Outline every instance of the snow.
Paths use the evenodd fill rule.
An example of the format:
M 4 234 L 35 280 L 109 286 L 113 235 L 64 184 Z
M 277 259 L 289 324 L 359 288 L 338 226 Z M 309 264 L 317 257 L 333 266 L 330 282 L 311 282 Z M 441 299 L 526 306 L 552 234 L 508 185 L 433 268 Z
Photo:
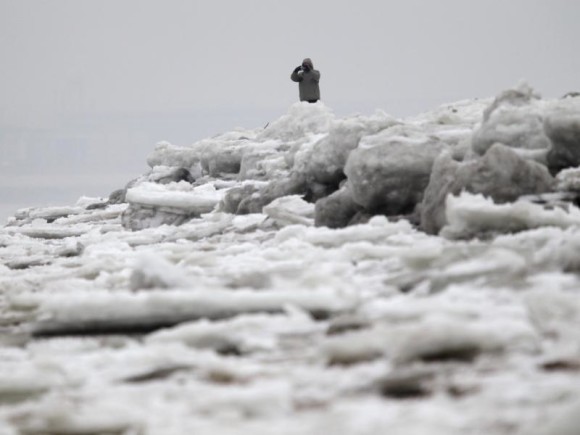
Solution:
M 576 435 L 580 394 L 580 259 L 579 175 L 576 148 L 580 99 L 544 100 L 524 85 L 491 99 L 459 101 L 407 119 L 395 119 L 382 112 L 338 118 L 325 104 L 294 103 L 282 117 L 254 130 L 234 130 L 184 146 L 160 142 L 147 160 L 152 169 L 109 198 L 82 198 L 72 206 L 21 209 L 0 232 L 0 433 L 301 434 L 477 434 Z

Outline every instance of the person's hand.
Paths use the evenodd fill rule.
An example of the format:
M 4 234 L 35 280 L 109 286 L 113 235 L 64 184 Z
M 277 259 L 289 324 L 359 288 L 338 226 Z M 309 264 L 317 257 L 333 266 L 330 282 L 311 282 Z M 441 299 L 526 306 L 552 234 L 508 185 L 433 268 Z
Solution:
M 294 73 L 296 73 L 300 71 L 301 69 L 302 71 L 302 66 L 299 66 L 294 69 Z

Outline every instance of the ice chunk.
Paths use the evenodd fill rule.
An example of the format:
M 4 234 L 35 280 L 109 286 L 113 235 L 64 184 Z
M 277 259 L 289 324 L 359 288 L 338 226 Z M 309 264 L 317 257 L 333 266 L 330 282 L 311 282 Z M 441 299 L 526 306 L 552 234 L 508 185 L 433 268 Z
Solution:
M 580 192 L 580 168 L 569 168 L 562 171 L 557 174 L 556 179 L 558 183 L 558 190 L 565 191 Z
M 358 148 L 351 152 L 346 165 L 345 172 L 348 178 L 351 191 L 355 202 L 371 212 L 380 212 L 390 215 L 411 213 L 416 205 L 423 197 L 423 193 L 428 184 L 432 166 L 435 159 L 445 147 L 443 143 L 432 139 L 417 130 L 408 127 L 399 130 L 394 126 L 374 136 L 365 137 Z
M 188 147 L 184 147 L 173 145 L 168 142 L 159 142 L 156 146 L 153 152 L 147 159 L 148 164 L 152 169 L 156 166 L 185 167 L 184 168 L 190 169 L 200 164 L 200 156 L 195 151 Z
M 210 212 L 223 197 L 223 191 L 216 190 L 213 184 L 209 183 L 197 187 L 193 187 L 187 182 L 172 183 L 168 185 L 161 185 L 149 182 L 146 182 L 128 190 L 126 198 L 128 202 L 146 206 L 159 207 L 169 207 L 178 209 L 194 215 Z
M 315 205 L 315 222 L 316 226 L 326 226 L 330 228 L 342 228 L 347 226 L 355 216 L 355 215 L 363 209 L 354 200 L 347 182 L 345 186 L 327 197 L 318 200 Z
M 467 325 L 462 322 L 440 319 L 433 319 L 420 324 L 401 329 L 394 345 L 388 352 L 396 364 L 405 364 L 414 360 L 430 361 L 449 360 L 470 361 L 484 351 L 496 351 L 502 349 L 503 345 L 491 334 L 479 327 Z
M 496 144 L 490 148 L 482 158 L 472 161 L 461 163 L 454 161 L 449 154 L 444 153 L 437 159 L 421 205 L 421 226 L 427 233 L 437 233 L 446 224 L 446 217 L 445 206 L 448 194 L 457 195 L 464 190 L 473 193 L 479 193 L 492 198 L 496 202 L 501 203 L 514 201 L 523 195 L 548 192 L 554 188 L 555 182 L 544 166 L 532 161 L 523 159 L 506 146 Z
M 321 351 L 328 364 L 333 365 L 350 365 L 368 361 L 382 357 L 384 355 L 386 347 L 384 331 L 377 327 L 377 329 L 350 332 L 336 336 L 329 337 L 322 345 Z
M 544 126 L 546 133 L 552 142 L 552 146 L 547 156 L 547 161 L 551 171 L 555 173 L 563 169 L 572 167 L 576 167 L 580 165 L 580 102 L 578 98 L 563 103 L 548 114 L 544 122 Z
M 316 134 L 328 131 L 332 120 L 334 119 L 334 115 L 330 109 L 322 103 L 312 104 L 304 102 L 292 104 L 287 113 L 267 126 L 258 136 L 258 140 L 275 139 L 286 141 L 301 139 L 310 134 Z
M 184 273 L 184 271 L 161 257 L 148 253 L 143 253 L 137 257 L 135 266 L 130 278 L 130 286 L 131 290 L 185 287 L 190 286 L 192 280 Z
M 224 196 L 224 190 L 217 190 L 212 183 L 207 183 L 200 186 L 194 186 L 184 181 L 164 185 L 148 182 L 144 182 L 132 188 L 127 191 L 126 200 L 130 203 L 130 207 L 123 213 L 123 224 L 127 229 L 137 230 L 164 225 L 180 225 L 193 218 L 212 211 Z
M 464 192 L 458 196 L 448 195 L 446 206 L 446 218 L 448 225 L 444 227 L 441 233 L 445 238 L 453 238 L 488 237 L 495 234 L 516 232 L 546 226 L 553 226 L 561 228 L 567 228 L 573 226 L 580 226 L 580 210 L 571 204 L 568 210 L 559 208 L 548 210 L 541 206 L 525 201 L 520 201 L 510 204 L 495 204 L 491 198 L 486 198 L 482 195 L 474 195 Z
M 237 292 L 199 289 L 195 291 L 182 291 L 172 290 L 132 294 L 124 293 L 113 294 L 103 293 L 88 295 L 54 295 L 40 300 L 40 310 L 45 321 L 41 321 L 35 329 L 38 335 L 70 334 L 124 331 L 150 331 L 163 327 L 201 318 L 216 319 L 228 318 L 243 313 L 266 312 L 281 312 L 286 305 L 295 305 L 317 316 L 325 317 L 352 308 L 357 300 L 351 295 L 343 295 L 331 290 L 303 291 L 271 290 L 267 292 L 261 291 L 238 290 Z
M 298 195 L 292 195 L 279 198 L 273 201 L 268 205 L 263 208 L 263 212 L 276 222 L 280 226 L 293 225 L 297 224 L 311 226 L 314 224 L 314 205 L 305 201 Z
M 395 119 L 382 112 L 377 111 L 372 117 L 354 117 L 345 119 L 335 120 L 331 123 L 329 133 L 316 142 L 309 150 L 308 156 L 299 164 L 295 164 L 294 169 L 304 174 L 308 181 L 314 181 L 318 183 L 336 185 L 344 178 L 344 167 L 350 152 L 357 147 L 362 137 L 372 135 L 399 123 Z
M 496 143 L 500 143 L 513 148 L 541 151 L 547 152 L 551 144 L 544 131 L 543 120 L 541 110 L 534 103 L 538 98 L 531 87 L 524 83 L 515 89 L 508 90 L 499 95 L 489 107 L 485 110 L 481 127 L 474 132 L 472 145 L 475 152 L 481 155 L 485 154 L 490 147 Z
M 276 350 L 282 343 L 284 336 L 292 334 L 307 334 L 321 329 L 306 313 L 297 311 L 286 315 L 270 315 L 264 314 L 242 315 L 222 321 L 214 321 L 202 320 L 183 324 L 172 328 L 161 330 L 152 334 L 147 338 L 148 342 L 156 343 L 179 342 L 195 348 L 210 348 L 222 353 L 234 352 L 243 354 L 253 352 Z

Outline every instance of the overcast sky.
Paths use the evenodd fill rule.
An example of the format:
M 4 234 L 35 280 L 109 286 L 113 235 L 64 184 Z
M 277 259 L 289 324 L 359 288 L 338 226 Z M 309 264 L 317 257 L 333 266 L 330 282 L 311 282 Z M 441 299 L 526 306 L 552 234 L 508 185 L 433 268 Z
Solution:
M 322 100 L 340 115 L 372 112 L 376 107 L 400 117 L 460 99 L 491 96 L 525 79 L 545 97 L 555 97 L 580 88 L 580 57 L 577 50 L 580 37 L 580 2 L 571 0 L 355 0 L 286 0 L 0 0 L 0 151 L 4 169 L 14 172 L 23 161 L 36 159 L 35 148 L 22 148 L 31 138 L 21 131 L 38 130 L 34 140 L 49 151 L 65 142 L 70 149 L 72 137 L 82 137 L 79 148 L 101 140 L 103 156 L 125 156 L 119 160 L 143 163 L 157 140 L 191 143 L 205 136 L 240 126 L 254 128 L 280 116 L 298 97 L 297 85 L 289 80 L 290 71 L 305 57 L 311 57 L 322 74 L 321 83 Z M 66 175 L 66 158 L 42 169 Z M 131 124 L 126 146 L 112 131 L 122 129 L 124 122 Z M 83 118 L 83 133 L 69 134 L 73 117 Z M 91 171 L 106 171 L 108 165 L 92 157 Z M 135 171 L 137 166 L 127 164 L 127 172 Z M 75 160 L 83 164 L 86 154 Z

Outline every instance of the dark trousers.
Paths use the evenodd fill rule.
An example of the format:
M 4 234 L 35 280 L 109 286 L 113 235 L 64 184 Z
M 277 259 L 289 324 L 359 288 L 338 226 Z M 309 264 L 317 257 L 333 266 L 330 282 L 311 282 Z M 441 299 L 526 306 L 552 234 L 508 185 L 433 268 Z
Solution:
M 313 100 L 307 100 L 309 104 L 310 103 L 315 103 L 319 101 L 320 100 L 315 99 Z

